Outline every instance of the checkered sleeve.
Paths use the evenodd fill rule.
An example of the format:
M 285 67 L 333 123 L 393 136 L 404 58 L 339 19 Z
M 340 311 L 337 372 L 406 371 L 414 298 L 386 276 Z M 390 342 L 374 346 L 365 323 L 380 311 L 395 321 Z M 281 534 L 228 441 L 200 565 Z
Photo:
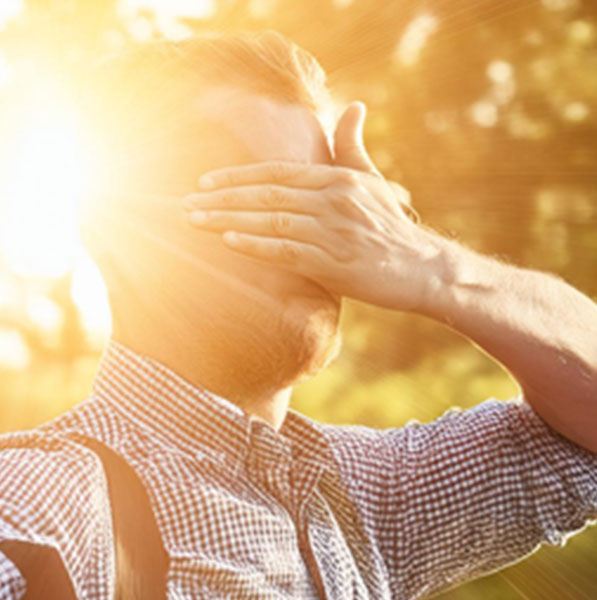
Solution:
M 546 425 L 528 404 L 519 400 L 502 402 L 491 399 L 467 411 L 451 410 L 430 424 L 410 423 L 404 428 L 378 431 L 365 428 L 330 428 L 337 462 L 361 514 L 364 526 L 383 557 L 394 598 L 417 598 L 493 571 L 526 556 L 542 543 L 563 544 L 567 535 L 577 531 L 597 516 L 597 456 L 568 441 Z
M 0 600 L 20 600 L 24 595 L 26 591 L 26 583 L 20 572 L 12 562 L 0 550 Z M 3 539 L 2 530 L 2 525 L 0 522 L 0 543 Z
M 25 595 L 26 589 L 26 581 L 14 563 L 0 550 L 0 600 L 19 600 Z M 15 539 L 15 530 L 5 518 L 4 511 L 0 508 L 0 543 Z M 5 469 L 4 458 L 0 450 L 0 474 L 4 479 L 9 476 Z M 0 498 L 0 506 L 4 503 Z
M 88 449 L 69 441 L 17 432 L 0 437 L 0 468 L 0 540 L 15 540 L 52 547 L 58 552 L 77 593 L 85 587 L 94 590 L 92 596 L 98 600 L 110 597 L 113 584 L 113 543 L 110 507 L 102 465 L 98 458 Z M 21 598 L 19 594 L 25 582 L 13 563 L 0 550 L 0 600 Z

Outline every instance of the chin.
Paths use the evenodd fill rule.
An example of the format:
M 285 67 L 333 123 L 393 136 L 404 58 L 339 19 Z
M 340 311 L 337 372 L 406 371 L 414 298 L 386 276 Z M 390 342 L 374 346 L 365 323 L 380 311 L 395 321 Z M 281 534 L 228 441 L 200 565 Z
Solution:
M 317 350 L 311 354 L 311 360 L 306 364 L 304 369 L 295 382 L 300 383 L 312 378 L 332 363 L 340 353 L 342 345 L 342 336 L 339 329 L 332 338 L 328 339 L 325 346 L 320 346 Z
M 294 354 L 296 370 L 293 383 L 298 383 L 314 376 L 331 363 L 339 354 L 342 343 L 342 338 L 339 326 L 340 304 L 329 296 L 327 299 L 317 298 L 301 298 L 289 306 L 286 316 L 292 318 L 291 333 L 291 339 L 287 339 Z
M 241 288 L 227 289 L 217 301 L 210 305 L 219 309 L 214 311 L 216 326 L 213 336 L 221 348 L 220 352 L 226 356 L 226 362 L 235 365 L 234 375 L 243 389 L 260 390 L 283 389 L 313 376 L 327 366 L 338 354 L 341 344 L 341 337 L 339 332 L 340 302 L 315 282 L 283 272 L 268 271 L 264 273 L 259 271 L 259 285 L 253 281 Z

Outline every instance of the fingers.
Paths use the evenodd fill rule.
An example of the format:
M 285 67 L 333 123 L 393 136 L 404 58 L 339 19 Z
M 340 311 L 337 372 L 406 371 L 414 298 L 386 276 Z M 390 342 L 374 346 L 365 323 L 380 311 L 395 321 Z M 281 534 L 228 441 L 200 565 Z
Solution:
M 208 192 L 191 194 L 185 198 L 183 204 L 188 211 L 199 209 L 230 209 L 261 210 L 283 210 L 300 214 L 320 215 L 323 208 L 323 201 L 321 191 L 307 190 L 298 190 L 294 188 L 278 185 L 266 184 L 241 186 Z
M 364 104 L 360 102 L 353 102 L 346 109 L 338 122 L 334 136 L 334 150 L 335 158 L 333 164 L 350 168 L 360 171 L 378 174 L 378 171 L 365 150 L 363 139 L 363 130 L 366 112 L 366 108 Z
M 252 212 L 213 210 L 194 210 L 189 213 L 189 221 L 192 225 L 205 230 L 224 233 L 229 231 L 263 237 L 282 239 L 293 242 L 299 242 L 316 246 L 338 261 L 343 262 L 349 261 L 353 254 L 345 247 L 347 242 L 344 236 L 336 234 L 333 230 L 325 228 L 316 217 L 284 212 Z
M 198 184 L 201 190 L 213 190 L 221 188 L 269 183 L 315 190 L 340 182 L 345 178 L 347 183 L 354 181 L 354 174 L 349 170 L 322 164 L 309 164 L 294 162 L 271 161 L 248 165 L 225 168 L 209 172 L 200 177 Z
M 253 212 L 206 210 L 189 212 L 189 219 L 190 223 L 207 230 L 224 232 L 230 230 L 234 230 L 263 236 L 282 237 L 313 243 L 325 232 L 317 220 L 312 217 L 282 212 Z
M 316 246 L 298 241 L 260 236 L 232 231 L 228 231 L 223 236 L 224 243 L 232 249 L 252 257 L 290 267 L 311 277 L 317 274 L 323 274 L 334 269 L 333 260 L 325 251 Z

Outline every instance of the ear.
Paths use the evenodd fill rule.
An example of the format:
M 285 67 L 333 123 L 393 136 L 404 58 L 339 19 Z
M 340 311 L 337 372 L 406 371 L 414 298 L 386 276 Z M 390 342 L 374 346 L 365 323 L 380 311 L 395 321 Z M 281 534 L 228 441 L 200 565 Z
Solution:
M 342 166 L 365 172 L 378 173 L 378 172 L 368 155 L 364 147 L 363 138 L 363 129 L 366 112 L 366 106 L 361 102 L 352 102 L 345 110 L 338 122 L 334 136 L 334 153 L 335 155 L 334 164 L 338 166 Z

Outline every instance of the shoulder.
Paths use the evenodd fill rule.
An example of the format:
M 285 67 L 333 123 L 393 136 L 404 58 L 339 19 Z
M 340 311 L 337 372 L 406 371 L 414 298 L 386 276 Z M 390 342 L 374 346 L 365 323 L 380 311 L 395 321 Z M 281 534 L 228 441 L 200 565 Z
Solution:
M 40 480 L 50 480 L 61 474 L 61 470 L 76 467 L 76 471 L 87 475 L 96 474 L 102 470 L 101 463 L 97 457 L 83 442 L 83 436 L 75 433 L 63 433 L 39 430 L 24 431 L 7 433 L 0 435 L 0 470 L 6 475 L 10 475 L 10 470 L 16 468 L 20 469 L 19 477 L 38 476 Z M 39 471 L 42 465 L 47 468 L 52 467 L 49 471 Z M 0 486 L 4 483 L 0 476 Z
M 425 423 L 413 420 L 402 426 L 382 429 L 356 425 L 318 425 L 319 429 L 328 440 L 334 456 L 342 469 L 353 473 L 383 470 L 387 473 L 416 466 L 420 468 L 427 464 L 432 466 L 442 461 L 456 462 L 478 456 L 480 451 L 493 453 L 497 459 L 507 446 L 517 442 L 521 447 L 530 435 L 543 439 L 550 434 L 546 426 L 527 404 L 518 399 L 499 401 L 492 398 L 466 410 L 452 408 L 431 422 Z
M 83 444 L 79 437 L 35 430 L 0 435 L 0 539 L 43 546 L 57 551 L 78 594 L 85 589 L 85 581 L 108 581 L 113 559 L 113 539 L 110 503 L 106 479 L 101 461 L 97 455 Z
M 46 543 L 55 534 L 58 523 L 80 519 L 82 523 L 93 521 L 109 508 L 106 483 L 101 460 L 78 440 L 70 437 L 33 430 L 0 435 L 0 520 L 20 538 L 28 541 Z

